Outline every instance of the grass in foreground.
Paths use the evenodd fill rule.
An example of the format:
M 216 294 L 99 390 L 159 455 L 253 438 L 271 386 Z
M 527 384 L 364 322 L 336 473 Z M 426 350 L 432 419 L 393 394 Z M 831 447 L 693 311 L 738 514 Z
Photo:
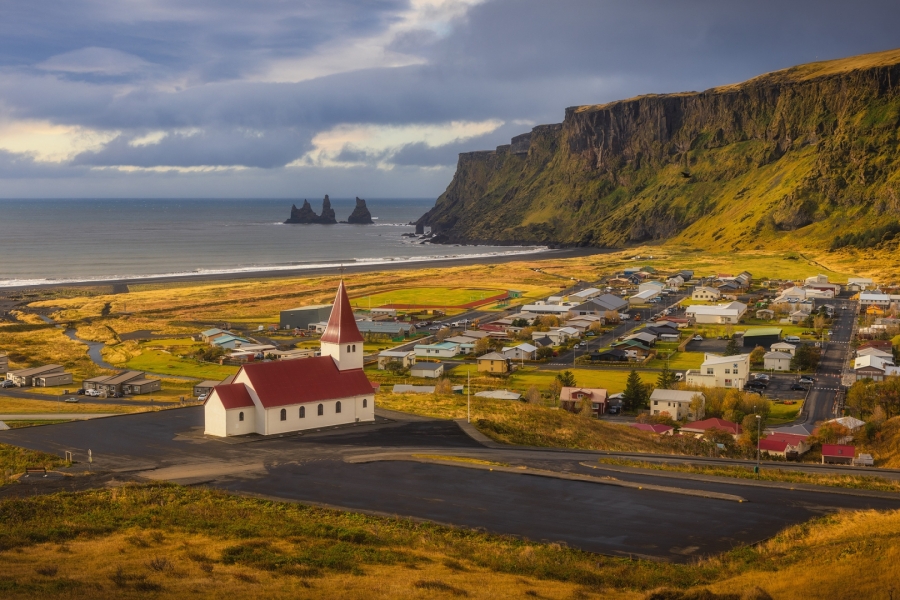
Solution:
M 688 592 L 709 589 L 746 598 L 769 598 L 760 586 L 775 598 L 871 597 L 892 587 L 900 573 L 900 511 L 841 513 L 790 528 L 760 546 L 739 548 L 714 558 L 685 565 L 599 556 L 563 547 L 408 520 L 375 517 L 292 504 L 230 496 L 221 492 L 158 484 L 2 501 L 0 507 L 0 561 L 4 565 L 0 586 L 4 598 L 90 598 L 152 597 L 309 598 L 335 597 L 350 598 L 502 598 L 506 597 L 639 599 L 660 588 Z
M 752 468 L 737 466 L 713 466 L 651 462 L 636 460 L 609 458 L 602 458 L 597 461 L 602 464 L 714 476 L 780 482 L 810 484 L 824 486 L 892 492 L 900 492 L 900 481 L 891 480 L 875 476 L 864 476 L 824 474 L 787 470 L 762 466 L 758 475 L 754 473 Z

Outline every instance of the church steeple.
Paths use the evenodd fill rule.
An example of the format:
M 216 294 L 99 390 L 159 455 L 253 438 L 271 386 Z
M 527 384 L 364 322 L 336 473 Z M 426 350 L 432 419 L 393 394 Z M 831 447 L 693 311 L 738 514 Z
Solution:
M 326 328 L 320 340 L 321 356 L 331 356 L 337 365 L 339 370 L 359 369 L 363 368 L 363 345 L 364 339 L 359 330 L 350 305 L 343 280 L 341 280 Z

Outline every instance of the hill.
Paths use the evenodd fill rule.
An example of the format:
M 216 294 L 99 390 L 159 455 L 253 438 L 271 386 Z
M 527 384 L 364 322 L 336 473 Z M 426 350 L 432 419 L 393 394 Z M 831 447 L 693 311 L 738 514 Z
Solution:
M 895 249 L 900 241 L 900 152 L 897 133 L 900 122 L 900 49 L 886 52 L 793 67 L 739 83 L 699 92 L 644 96 L 605 104 L 567 108 L 563 123 L 539 126 L 492 151 L 461 153 L 454 178 L 433 209 L 419 219 L 420 228 L 431 226 L 437 242 L 537 243 L 615 248 L 667 239 L 692 248 L 743 249 L 796 249 L 797 245 L 817 249 L 870 248 Z

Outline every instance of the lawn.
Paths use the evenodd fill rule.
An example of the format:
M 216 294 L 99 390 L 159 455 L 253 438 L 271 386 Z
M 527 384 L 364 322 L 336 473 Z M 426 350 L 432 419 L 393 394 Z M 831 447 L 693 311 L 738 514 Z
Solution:
M 356 308 L 363 310 L 389 304 L 409 304 L 431 306 L 440 308 L 445 307 L 459 306 L 471 302 L 480 300 L 505 293 L 507 289 L 491 288 L 461 288 L 439 287 L 409 287 L 368 295 L 351 297 L 351 304 Z
M 766 422 L 767 426 L 780 425 L 793 420 L 797 417 L 802 406 L 802 402 L 798 400 L 795 404 L 791 405 L 780 403 L 771 403 L 771 409 Z
M 204 363 L 188 359 L 180 358 L 159 350 L 147 350 L 138 355 L 131 358 L 125 364 L 126 368 L 168 375 L 192 377 L 207 380 L 221 380 L 237 372 L 239 367 Z
M 671 370 L 676 370 L 699 369 L 703 362 L 705 354 L 702 352 L 696 352 L 686 351 L 684 352 L 676 352 L 668 359 L 668 365 Z M 666 360 L 662 358 L 658 358 L 650 361 L 647 366 L 653 368 L 663 368 L 666 364 Z
M 630 371 L 625 369 L 619 370 L 582 369 L 574 368 L 569 369 L 574 375 L 578 386 L 608 389 L 611 394 L 623 391 Z M 509 388 L 521 391 L 527 390 L 531 385 L 535 385 L 542 391 L 547 390 L 559 371 L 539 370 L 532 367 L 527 367 L 523 370 L 514 372 L 509 379 Z M 659 374 L 653 372 L 647 372 L 637 371 L 644 383 L 654 385 Z
M 94 404 L 89 403 L 89 398 L 79 397 L 81 401 L 77 404 L 60 402 L 51 402 L 18 398 L 2 397 L 2 390 L 0 390 L 0 414 L 28 414 L 51 413 L 125 413 L 140 412 L 147 409 L 142 407 L 118 405 Z

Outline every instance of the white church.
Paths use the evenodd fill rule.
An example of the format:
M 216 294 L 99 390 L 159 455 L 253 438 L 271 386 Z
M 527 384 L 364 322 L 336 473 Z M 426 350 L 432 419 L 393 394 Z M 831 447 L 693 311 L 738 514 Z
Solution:
M 230 384 L 217 385 L 204 403 L 206 434 L 221 437 L 249 434 L 272 435 L 357 422 L 374 421 L 374 387 L 363 372 L 363 338 L 357 326 L 344 285 L 341 280 L 327 326 L 321 338 L 321 357 L 244 364 Z

